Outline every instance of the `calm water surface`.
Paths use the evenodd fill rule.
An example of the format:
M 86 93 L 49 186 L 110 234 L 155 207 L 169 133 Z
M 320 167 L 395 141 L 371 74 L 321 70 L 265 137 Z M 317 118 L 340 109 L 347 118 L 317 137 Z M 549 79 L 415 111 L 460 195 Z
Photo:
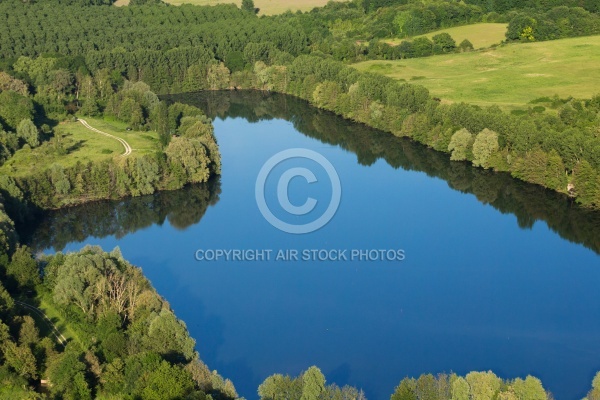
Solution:
M 319 365 L 329 382 L 362 386 L 369 399 L 386 399 L 403 376 L 452 371 L 462 374 L 472 370 L 492 370 L 504 378 L 537 375 L 558 399 L 583 398 L 600 363 L 600 217 L 570 204 L 567 199 L 498 174 L 477 170 L 417 145 L 342 120 L 290 98 L 249 93 L 189 96 L 176 99 L 201 106 L 212 116 L 224 163 L 220 181 L 176 192 L 117 202 L 99 203 L 48 215 L 30 239 L 46 250 L 77 250 L 86 244 L 98 244 L 108 250 L 118 245 L 127 259 L 140 267 L 189 328 L 204 362 L 232 380 L 241 395 L 256 399 L 256 388 L 268 375 L 278 372 L 296 375 L 311 365 Z M 264 162 L 279 151 L 291 148 L 309 148 L 325 156 L 338 171 L 343 191 L 341 205 L 332 222 L 308 235 L 291 235 L 273 228 L 261 215 L 255 201 L 255 179 Z M 194 259 L 199 249 L 403 249 L 407 258 L 401 262 L 309 262 L 295 261 L 243 262 L 201 262 Z M 291 203 L 302 204 L 308 195 L 318 199 L 330 196 L 328 185 L 310 185 L 298 177 L 289 185 Z

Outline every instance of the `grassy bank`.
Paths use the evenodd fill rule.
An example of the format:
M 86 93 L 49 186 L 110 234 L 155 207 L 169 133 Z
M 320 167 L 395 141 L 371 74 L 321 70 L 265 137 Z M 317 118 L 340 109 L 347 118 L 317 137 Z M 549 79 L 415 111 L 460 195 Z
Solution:
M 496 104 L 505 108 L 513 108 L 526 105 L 530 101 L 540 97 L 557 95 L 561 97 L 574 96 L 580 98 L 588 98 L 600 92 L 600 81 L 597 67 L 600 63 L 600 36 L 594 36 L 535 43 L 512 44 L 480 52 L 461 53 L 397 61 L 368 61 L 353 65 L 359 70 L 382 74 L 397 79 L 420 84 L 428 88 L 434 96 L 450 102 L 464 102 L 482 105 Z

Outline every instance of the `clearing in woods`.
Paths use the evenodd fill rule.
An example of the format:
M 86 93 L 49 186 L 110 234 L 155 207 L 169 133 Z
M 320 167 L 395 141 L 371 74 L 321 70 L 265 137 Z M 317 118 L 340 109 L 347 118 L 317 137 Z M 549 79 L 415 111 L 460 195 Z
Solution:
M 384 40 L 386 42 L 395 45 L 399 44 L 402 40 L 411 40 L 418 37 L 427 37 L 430 39 L 434 36 L 441 33 L 448 33 L 455 41 L 458 46 L 464 39 L 468 39 L 473 45 L 475 49 L 486 48 L 495 44 L 499 44 L 505 40 L 505 35 L 508 25 L 503 23 L 479 23 L 475 24 L 462 26 L 444 29 L 417 36 L 413 38 L 396 39 L 398 38 Z
M 54 163 L 58 163 L 65 167 L 73 166 L 78 162 L 94 162 L 115 157 L 121 157 L 127 150 L 121 142 L 114 138 L 122 138 L 133 150 L 133 154 L 149 154 L 155 152 L 159 147 L 158 133 L 151 131 L 128 131 L 125 123 L 109 119 L 85 117 L 85 121 L 92 127 L 109 134 L 114 137 L 109 137 L 89 129 L 79 122 L 66 122 L 59 125 L 54 129 L 56 140 L 45 142 L 39 147 L 33 149 L 25 148 L 18 150 L 0 169 L 0 174 L 5 174 L 11 176 L 26 176 L 50 168 Z

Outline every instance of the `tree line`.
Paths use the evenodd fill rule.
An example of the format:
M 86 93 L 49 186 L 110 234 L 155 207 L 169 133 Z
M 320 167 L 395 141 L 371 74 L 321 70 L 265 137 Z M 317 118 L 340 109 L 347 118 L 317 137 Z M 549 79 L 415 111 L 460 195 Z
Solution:
M 582 8 L 576 7 L 559 6 L 548 10 L 529 10 L 520 12 L 513 17 L 510 21 L 506 35 L 507 40 L 527 42 L 553 40 L 572 37 L 596 35 L 600 34 L 600 14 L 590 13 Z
M 545 390 L 540 380 L 532 376 L 507 380 L 502 379 L 490 371 L 485 372 L 473 371 L 464 376 L 460 376 L 454 373 L 448 374 L 442 373 L 437 375 L 429 374 L 423 374 L 416 378 L 407 377 L 401 380 L 391 396 L 390 400 L 522 400 L 553 400 L 553 395 Z M 289 400 L 366 400 L 365 394 L 361 390 L 348 386 L 340 387 L 334 384 L 327 385 L 325 377 L 319 368 L 312 366 L 295 378 L 288 375 L 274 374 L 265 379 L 258 389 L 258 394 L 261 400 L 274 400 L 283 398 Z M 600 398 L 600 371 L 592 380 L 592 387 L 585 400 L 595 400 Z
M 585 100 L 569 99 L 560 102 L 555 115 L 531 111 L 525 116 L 508 114 L 493 106 L 484 108 L 461 103 L 443 104 L 433 98 L 424 87 L 403 83 L 387 77 L 358 71 L 339 62 L 314 56 L 302 55 L 286 65 L 268 65 L 262 61 L 256 62 L 253 75 L 245 82 L 234 81 L 232 75 L 228 84 L 241 88 L 255 88 L 290 94 L 306 100 L 317 107 L 334 112 L 344 117 L 402 137 L 408 137 L 436 150 L 450 154 L 452 160 L 471 163 L 482 168 L 508 172 L 514 177 L 576 197 L 581 204 L 597 208 L 600 202 L 600 143 L 597 136 L 597 122 L 600 115 L 600 96 Z

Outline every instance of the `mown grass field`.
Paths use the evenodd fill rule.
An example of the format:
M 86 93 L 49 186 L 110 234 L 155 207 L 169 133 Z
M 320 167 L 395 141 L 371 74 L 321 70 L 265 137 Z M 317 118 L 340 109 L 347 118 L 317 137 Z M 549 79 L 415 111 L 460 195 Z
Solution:
M 254 0 L 255 6 L 260 9 L 260 14 L 269 15 L 281 14 L 289 10 L 294 11 L 309 11 L 316 7 L 321 7 L 327 4 L 329 0 Z M 163 0 L 167 3 L 176 5 L 187 4 L 202 5 L 200 6 L 223 4 L 229 4 L 234 3 L 239 6 L 241 5 L 241 0 Z M 120 6 L 127 5 L 130 0 L 116 0 L 115 5 Z M 340 2 L 345 0 L 336 0 Z
M 51 143 L 45 142 L 40 147 L 33 149 L 21 149 L 0 168 L 0 174 L 5 174 L 13 176 L 26 176 L 32 173 L 49 168 L 54 163 L 59 163 L 65 167 L 73 166 L 78 162 L 98 161 L 119 156 L 124 152 L 124 148 L 118 141 L 87 129 L 80 122 L 68 122 L 58 125 L 55 129 L 55 135 L 60 136 L 67 153 L 66 155 L 58 155 Z M 126 140 L 133 149 L 133 155 L 152 152 L 158 148 L 158 135 L 154 132 L 127 131 L 124 123 L 96 118 L 85 117 L 85 120 L 93 127 Z
M 593 36 L 535 43 L 505 45 L 495 49 L 466 53 L 460 53 L 397 61 L 370 61 L 354 64 L 357 69 L 377 73 L 423 85 L 429 89 L 433 95 L 450 102 L 465 102 L 483 105 L 496 104 L 504 108 L 515 108 L 520 107 L 539 97 L 550 96 L 588 98 L 600 92 L 600 36 Z
M 480 24 L 475 24 L 457 27 L 449 28 L 414 37 L 415 38 L 393 39 L 384 40 L 388 43 L 396 45 L 397 44 L 404 40 L 412 40 L 418 37 L 427 37 L 431 39 L 434 36 L 441 33 L 449 33 L 458 45 L 465 39 L 468 39 L 473 45 L 475 49 L 487 48 L 495 44 L 499 44 L 504 40 L 508 25 L 503 23 L 478 23 Z

